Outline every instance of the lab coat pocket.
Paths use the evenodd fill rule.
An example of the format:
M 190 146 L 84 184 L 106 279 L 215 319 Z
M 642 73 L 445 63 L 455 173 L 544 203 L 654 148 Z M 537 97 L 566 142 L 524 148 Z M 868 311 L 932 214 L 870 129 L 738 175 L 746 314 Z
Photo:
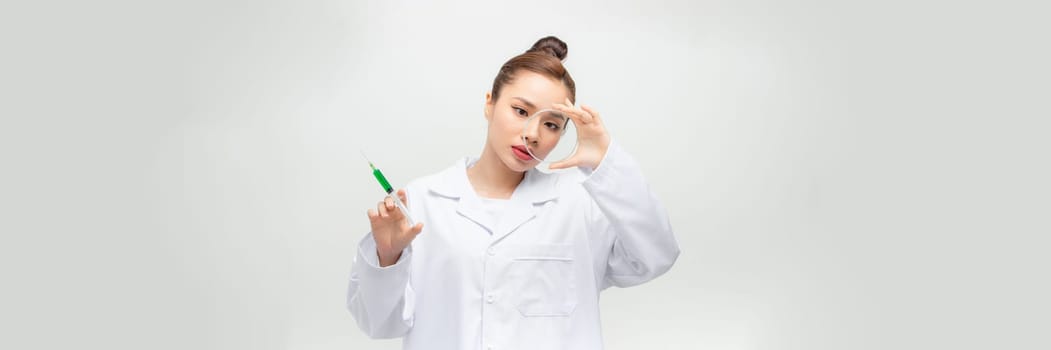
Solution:
M 517 246 L 514 250 L 510 268 L 510 275 L 515 281 L 517 297 L 516 306 L 522 315 L 528 317 L 536 317 L 567 316 L 571 314 L 577 303 L 577 299 L 574 272 L 574 262 L 571 245 L 557 244 L 533 244 Z

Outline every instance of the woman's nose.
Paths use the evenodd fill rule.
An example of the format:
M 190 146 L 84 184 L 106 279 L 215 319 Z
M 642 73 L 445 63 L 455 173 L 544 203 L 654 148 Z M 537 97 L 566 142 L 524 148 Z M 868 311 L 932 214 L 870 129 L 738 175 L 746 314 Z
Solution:
M 527 144 L 538 144 L 538 139 L 536 138 L 535 133 L 528 133 L 530 134 L 525 134 L 524 133 L 523 138 Z
M 539 123 L 530 123 L 523 131 L 522 136 L 527 143 L 531 143 L 535 144 L 539 142 L 538 139 L 539 139 L 538 126 Z
M 535 144 L 540 142 L 540 123 L 539 119 L 535 118 L 528 124 L 526 124 L 526 128 L 522 129 L 522 139 L 526 139 L 526 143 L 530 143 Z

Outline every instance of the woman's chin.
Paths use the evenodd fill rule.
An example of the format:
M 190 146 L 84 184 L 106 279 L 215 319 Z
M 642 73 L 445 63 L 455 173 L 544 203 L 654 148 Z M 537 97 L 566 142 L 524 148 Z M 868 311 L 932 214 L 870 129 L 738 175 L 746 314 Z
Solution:
M 535 160 L 525 161 L 519 159 L 515 157 L 511 156 L 503 160 L 506 167 L 511 170 L 517 172 L 525 172 L 535 167 L 537 162 Z

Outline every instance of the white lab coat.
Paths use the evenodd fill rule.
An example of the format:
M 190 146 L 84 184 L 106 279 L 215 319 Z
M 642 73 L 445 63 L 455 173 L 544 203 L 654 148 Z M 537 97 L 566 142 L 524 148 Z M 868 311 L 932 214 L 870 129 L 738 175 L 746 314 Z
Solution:
M 602 349 L 598 293 L 610 286 L 626 287 L 646 282 L 668 271 L 680 253 L 664 208 L 648 187 L 636 162 L 614 142 L 597 169 L 549 175 L 531 169 L 514 191 L 499 222 L 493 222 L 485 212 L 465 173 L 475 159 L 465 158 L 443 172 L 412 181 L 406 188 L 409 211 L 426 226 L 393 266 L 380 268 L 371 233 L 361 240 L 350 277 L 347 305 L 360 328 L 372 338 L 404 337 L 403 349 Z

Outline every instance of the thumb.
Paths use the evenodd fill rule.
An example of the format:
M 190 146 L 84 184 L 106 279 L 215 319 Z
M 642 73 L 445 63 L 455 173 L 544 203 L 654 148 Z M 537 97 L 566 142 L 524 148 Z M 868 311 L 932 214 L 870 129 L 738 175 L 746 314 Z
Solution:
M 417 235 L 422 232 L 422 231 L 424 224 L 422 223 L 417 223 L 416 225 L 411 228 L 410 229 L 410 234 L 414 236 Z
M 549 168 L 555 170 L 578 166 L 579 162 L 576 157 L 556 162 L 549 165 Z

